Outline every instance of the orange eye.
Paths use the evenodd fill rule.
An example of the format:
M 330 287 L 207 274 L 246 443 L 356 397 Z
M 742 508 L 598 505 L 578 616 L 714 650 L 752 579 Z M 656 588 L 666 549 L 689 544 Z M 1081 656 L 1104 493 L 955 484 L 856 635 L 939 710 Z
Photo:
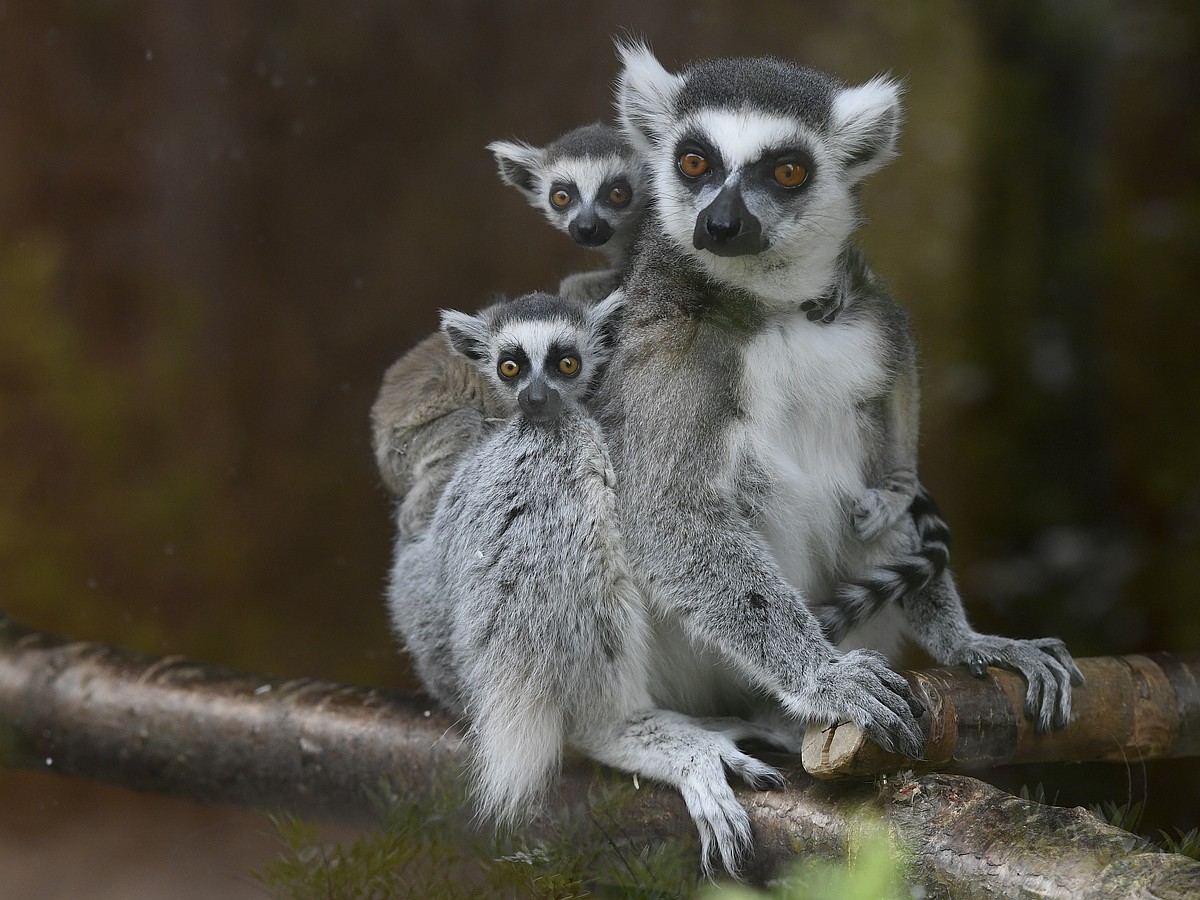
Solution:
M 631 197 L 631 191 L 628 187 L 617 185 L 610 190 L 609 198 L 609 202 L 616 206 L 622 206 L 628 203 Z
M 777 183 L 786 188 L 794 188 L 799 186 L 807 180 L 808 172 L 804 166 L 798 163 L 786 162 L 778 165 L 774 170 L 774 176 Z
M 558 189 L 551 193 L 550 199 L 552 204 L 557 208 L 561 209 L 566 207 L 571 203 L 573 198 L 569 192 L 564 189 Z
M 507 358 L 500 361 L 498 367 L 498 371 L 502 378 L 509 379 L 515 378 L 521 372 L 521 366 L 515 359 Z
M 694 152 L 689 152 L 682 155 L 678 162 L 679 168 L 684 175 L 690 178 L 698 178 L 707 172 L 709 168 L 709 162 L 701 155 Z
M 579 372 L 580 366 L 580 361 L 578 357 L 572 356 L 565 356 L 558 362 L 558 368 L 561 373 L 568 376 L 573 376 Z

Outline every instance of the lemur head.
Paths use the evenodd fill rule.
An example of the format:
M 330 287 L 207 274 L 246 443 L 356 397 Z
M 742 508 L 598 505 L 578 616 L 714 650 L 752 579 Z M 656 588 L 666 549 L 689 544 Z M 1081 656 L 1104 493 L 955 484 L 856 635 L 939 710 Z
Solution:
M 579 244 L 620 254 L 627 248 L 645 205 L 644 178 L 639 160 L 617 129 L 600 122 L 571 130 L 542 149 L 517 141 L 496 141 L 487 146 L 497 160 L 501 179 L 524 194 L 532 206 L 542 211 L 553 226 L 567 233 Z
M 715 277 L 781 301 L 815 296 L 828 288 L 838 255 L 859 221 L 858 187 L 863 179 L 893 158 L 901 120 L 898 84 L 882 77 L 852 88 L 827 74 L 777 59 L 721 59 L 695 63 L 677 74 L 667 72 L 644 44 L 618 44 L 623 67 L 617 83 L 616 103 L 625 136 L 644 157 L 663 229 L 672 241 Z
M 582 404 L 593 394 L 609 354 L 617 316 L 624 299 L 618 292 L 591 307 L 545 293 L 534 293 L 490 306 L 474 316 L 456 311 L 441 311 L 441 329 L 453 350 L 473 362 L 504 396 L 513 399 L 526 419 L 539 425 L 555 421 L 566 404 Z

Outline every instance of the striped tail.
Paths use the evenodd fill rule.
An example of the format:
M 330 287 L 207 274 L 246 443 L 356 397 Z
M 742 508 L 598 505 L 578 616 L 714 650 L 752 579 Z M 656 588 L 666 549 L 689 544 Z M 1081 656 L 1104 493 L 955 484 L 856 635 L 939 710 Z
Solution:
M 948 526 L 932 497 L 924 486 L 920 486 L 909 508 L 920 542 L 920 549 L 890 564 L 875 568 L 866 577 L 839 585 L 830 601 L 816 606 L 813 610 L 831 643 L 839 643 L 853 629 L 864 623 L 889 604 L 902 602 L 906 596 L 923 590 L 942 574 L 949 561 L 950 534 Z

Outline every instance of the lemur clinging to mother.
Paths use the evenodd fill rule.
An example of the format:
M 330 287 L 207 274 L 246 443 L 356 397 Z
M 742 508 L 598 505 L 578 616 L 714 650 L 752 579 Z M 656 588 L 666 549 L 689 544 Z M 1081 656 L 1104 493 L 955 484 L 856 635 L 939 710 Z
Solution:
M 617 287 L 626 264 L 627 253 L 645 209 L 647 199 L 640 161 L 616 128 L 599 122 L 570 130 L 541 149 L 520 141 L 495 141 L 488 145 L 498 164 L 499 174 L 504 183 L 519 190 L 533 207 L 543 213 L 552 226 L 570 235 L 577 244 L 601 250 L 608 257 L 610 269 L 572 274 L 563 279 L 557 292 L 565 297 L 596 301 Z
M 450 347 L 487 378 L 514 414 L 484 443 L 467 450 L 438 502 L 428 529 L 418 539 L 398 542 L 388 609 L 427 688 L 449 709 L 467 720 L 477 798 L 485 814 L 501 821 L 519 820 L 552 783 L 567 744 L 599 761 L 678 787 L 699 829 L 706 868 L 714 848 L 732 872 L 749 841 L 749 820 L 727 783 L 726 767 L 754 787 L 783 786 L 776 770 L 739 750 L 734 741 L 752 737 L 771 740 L 770 733 L 743 720 L 702 721 L 657 706 L 650 691 L 650 612 L 627 566 L 615 511 L 614 476 L 600 428 L 583 406 L 600 379 L 620 304 L 618 295 L 589 306 L 542 293 L 491 306 L 476 316 L 444 311 L 441 326 Z

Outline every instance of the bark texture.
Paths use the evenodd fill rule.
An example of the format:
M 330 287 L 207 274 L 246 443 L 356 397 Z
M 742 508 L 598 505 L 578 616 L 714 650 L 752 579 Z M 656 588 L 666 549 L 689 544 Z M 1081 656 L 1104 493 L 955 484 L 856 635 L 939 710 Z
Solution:
M 964 668 L 941 668 L 907 673 L 911 683 L 929 711 L 929 740 L 922 760 L 913 760 L 882 751 L 850 723 L 808 730 L 801 755 L 806 771 L 821 779 L 853 778 L 906 769 L 921 771 L 959 770 L 1017 763 L 1072 761 L 1135 762 L 1148 759 L 1200 756 L 1200 653 L 1180 654 L 1158 653 L 1077 660 L 1087 682 L 1074 689 L 1072 719 L 1066 728 L 1040 736 L 1023 713 L 1025 682 L 1018 674 L 993 668 L 984 679 L 973 678 Z
M 0 762 L 208 801 L 323 815 L 367 823 L 375 815 L 371 794 L 382 778 L 396 779 L 418 803 L 438 772 L 460 766 L 463 743 L 451 720 L 420 697 L 308 680 L 283 681 L 169 658 L 149 658 L 94 644 L 66 642 L 18 625 L 0 613 Z M 877 785 L 817 783 L 793 765 L 789 790 L 772 792 L 737 791 L 755 826 L 757 854 L 752 874 L 762 880 L 803 852 L 842 856 L 852 848 L 864 821 L 885 822 L 914 856 L 914 877 L 938 897 L 1192 897 L 1200 895 L 1200 864 L 1181 856 L 1141 851 L 1136 837 L 1103 823 L 1083 809 L 1064 810 L 1020 800 L 973 779 L 954 775 L 893 778 Z M 642 785 L 628 809 L 628 833 L 648 837 L 692 834 L 694 828 L 677 793 L 654 785 Z M 553 828 L 556 814 L 587 797 L 596 768 L 580 763 L 567 766 L 558 798 L 535 827 Z

